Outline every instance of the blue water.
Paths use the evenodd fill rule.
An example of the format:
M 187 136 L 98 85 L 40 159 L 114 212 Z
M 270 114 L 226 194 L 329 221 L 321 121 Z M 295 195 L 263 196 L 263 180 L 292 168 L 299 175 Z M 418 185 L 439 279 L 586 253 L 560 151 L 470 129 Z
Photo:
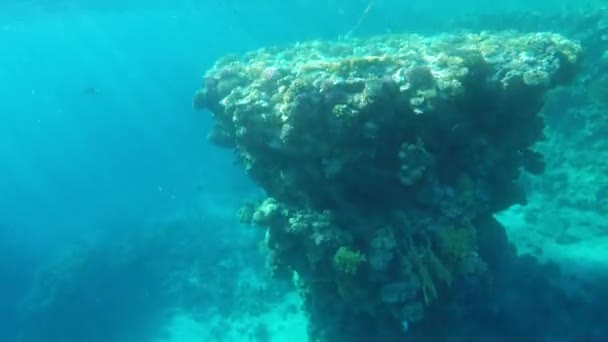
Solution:
M 191 92 L 199 83 L 201 71 L 223 52 L 221 46 L 203 42 L 214 26 L 193 12 L 136 9 L 121 11 L 46 11 L 28 16 L 3 12 L 0 36 L 2 47 L 0 77 L 5 81 L 2 90 L 0 145 L 2 179 L 0 183 L 0 221 L 2 241 L 2 271 L 14 284 L 14 288 L 0 292 L 4 310 L 9 318 L 13 299 L 23 294 L 36 265 L 74 244 L 105 236 L 120 235 L 144 227 L 149 221 L 167 216 L 179 208 L 192 207 L 192 200 L 200 189 L 216 192 L 227 191 L 231 171 L 230 157 L 209 148 L 201 131 L 209 123 L 209 117 L 191 110 Z M 88 94 L 86 89 L 95 89 L 95 94 Z M 24 258 L 27 263 L 19 265 Z
M 103 1 L 87 4 L 70 1 L 15 1 L 0 5 L 0 233 L 0 341 L 45 342 L 94 341 L 145 341 L 154 339 L 171 317 L 164 312 L 152 318 L 152 310 L 185 307 L 222 307 L 227 312 L 239 302 L 218 303 L 218 297 L 180 287 L 183 294 L 165 297 L 143 296 L 124 308 L 111 303 L 128 300 L 150 287 L 142 282 L 164 281 L 156 274 L 132 272 L 132 268 L 148 270 L 140 258 L 154 260 L 150 273 L 173 268 L 172 262 L 182 266 L 190 258 L 200 260 L 199 272 L 213 272 L 215 279 L 232 279 L 247 263 L 260 274 L 269 302 L 278 303 L 283 292 L 291 291 L 290 286 L 268 280 L 257 244 L 264 234 L 239 225 L 233 214 L 242 200 L 258 195 L 259 190 L 246 176 L 230 152 L 211 145 L 205 137 L 212 125 L 211 114 L 192 110 L 192 93 L 201 86 L 202 75 L 218 58 L 231 53 L 242 53 L 265 46 L 286 44 L 313 39 L 336 39 L 347 34 L 366 11 L 368 1 L 255 1 L 209 1 L 198 3 L 191 1 Z M 477 1 L 441 2 L 415 6 L 396 1 L 376 0 L 354 35 L 384 34 L 392 32 L 433 31 L 435 23 L 443 23 L 456 13 L 499 11 L 510 9 L 567 11 L 578 6 L 573 2 L 523 1 L 489 5 Z M 41 274 L 67 272 L 61 281 L 50 280 L 62 287 L 93 289 L 117 287 L 115 292 L 95 295 L 109 307 L 81 300 L 80 290 L 70 290 L 74 300 L 30 314 L 32 291 L 51 286 L 41 282 Z M 190 240 L 182 234 L 169 240 L 151 238 L 158 248 L 149 247 L 144 235 L 179 216 L 186 233 L 196 224 L 206 227 Z M 136 256 L 122 267 L 104 266 L 93 261 L 117 257 L 113 252 L 122 240 L 131 241 Z M 108 272 L 90 275 L 77 266 L 61 267 L 62 260 L 84 260 Z M 141 329 L 113 324 L 116 312 L 132 316 L 123 320 L 141 325 Z M 85 316 L 88 328 L 71 335 L 69 322 L 79 326 L 77 318 Z M 215 267 L 227 258 L 226 274 L 219 275 Z M 167 253 L 166 249 L 177 248 L 171 241 L 183 244 L 182 253 Z M 113 285 L 111 278 L 121 279 L 132 287 Z M 95 329 L 117 331 L 95 337 Z M 39 327 L 43 336 L 29 337 Z M 78 250 L 76 258 L 64 256 Z M 256 340 L 249 336 L 241 341 Z

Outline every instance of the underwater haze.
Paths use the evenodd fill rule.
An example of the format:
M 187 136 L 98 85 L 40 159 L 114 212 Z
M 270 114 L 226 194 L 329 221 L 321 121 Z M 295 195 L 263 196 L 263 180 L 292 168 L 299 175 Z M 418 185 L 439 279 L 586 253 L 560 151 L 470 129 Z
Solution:
M 507 1 L 290 0 L 125 1 L 11 0 L 0 3 L 0 276 L 0 341 L 13 342 L 362 341 L 608 341 L 608 289 L 608 131 L 608 10 L 604 1 L 535 0 Z

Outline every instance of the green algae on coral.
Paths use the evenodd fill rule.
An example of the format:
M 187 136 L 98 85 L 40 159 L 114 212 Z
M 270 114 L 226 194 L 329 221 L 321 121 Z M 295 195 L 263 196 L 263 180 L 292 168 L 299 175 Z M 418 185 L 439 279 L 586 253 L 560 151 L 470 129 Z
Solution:
M 354 250 L 347 247 L 341 246 L 336 252 L 333 259 L 336 266 L 339 270 L 343 272 L 348 274 L 355 275 L 362 263 L 363 263 L 367 260 L 364 254 L 359 251 Z

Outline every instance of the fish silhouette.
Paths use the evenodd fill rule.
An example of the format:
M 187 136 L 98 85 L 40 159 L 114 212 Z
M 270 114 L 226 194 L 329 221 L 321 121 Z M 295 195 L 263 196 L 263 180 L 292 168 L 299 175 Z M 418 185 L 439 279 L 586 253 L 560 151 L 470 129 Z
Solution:
M 99 88 L 93 87 L 84 87 L 82 91 L 84 95 L 92 96 L 94 95 L 98 95 L 100 92 Z

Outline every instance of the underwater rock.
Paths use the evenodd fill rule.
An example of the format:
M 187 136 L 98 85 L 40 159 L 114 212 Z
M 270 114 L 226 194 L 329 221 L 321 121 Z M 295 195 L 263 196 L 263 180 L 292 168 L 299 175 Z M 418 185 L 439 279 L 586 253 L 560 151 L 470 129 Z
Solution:
M 481 283 L 498 271 L 506 255 L 513 255 L 504 237 L 504 229 L 491 215 L 516 203 L 525 203 L 524 192 L 516 182 L 522 169 L 542 172 L 542 155 L 533 151 L 534 144 L 543 139 L 544 121 L 539 114 L 546 91 L 556 85 L 568 82 L 575 76 L 581 58 L 581 45 L 558 34 L 501 32 L 472 34 L 446 34 L 434 36 L 396 35 L 336 42 L 313 41 L 282 48 L 266 48 L 218 63 L 206 73 L 204 85 L 194 96 L 195 108 L 207 108 L 214 116 L 213 136 L 222 137 L 219 146 L 232 148 L 250 176 L 264 189 L 269 198 L 252 211 L 253 223 L 267 229 L 266 242 L 269 249 L 269 267 L 294 275 L 309 318 L 309 339 L 316 341 L 352 341 L 364 324 L 366 331 L 396 340 L 434 319 L 432 313 L 454 298 L 452 283 Z

